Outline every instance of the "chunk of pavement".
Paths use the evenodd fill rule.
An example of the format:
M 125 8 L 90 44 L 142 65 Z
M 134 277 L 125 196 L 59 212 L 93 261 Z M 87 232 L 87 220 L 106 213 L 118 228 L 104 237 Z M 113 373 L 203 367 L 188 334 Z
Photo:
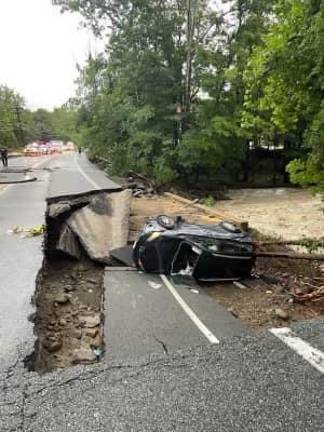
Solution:
M 58 217 L 60 215 L 70 211 L 71 209 L 71 207 L 69 203 L 65 202 L 60 202 L 58 203 L 50 204 L 48 212 L 49 217 L 54 218 Z
M 92 328 L 99 326 L 101 322 L 100 314 L 98 313 L 94 313 L 96 314 L 86 315 L 80 315 L 79 318 L 80 323 L 83 327 Z
M 274 311 L 275 316 L 283 320 L 287 321 L 289 318 L 289 314 L 287 312 L 280 308 L 276 308 Z
M 89 348 L 89 349 L 82 347 L 81 349 L 77 350 L 75 350 L 73 356 L 73 361 L 72 359 L 73 364 L 90 364 L 96 361 L 96 356 L 93 351 Z
M 129 217 L 130 213 L 132 196 L 131 191 L 127 190 L 120 192 L 108 193 L 102 192 L 91 197 L 89 205 L 77 210 L 67 219 L 66 223 L 77 237 L 91 259 L 102 263 L 106 263 L 110 261 L 110 250 L 127 245 L 129 226 Z
M 57 339 L 56 340 L 52 340 L 46 339 L 43 344 L 44 347 L 48 352 L 53 353 L 59 351 L 62 347 L 62 341 Z
M 64 223 L 61 229 L 60 235 L 56 247 L 57 250 L 65 253 L 70 256 L 75 258 L 80 259 L 81 255 L 81 250 L 80 245 L 78 239 L 68 225 Z
M 64 304 L 68 303 L 70 300 L 70 298 L 68 294 L 62 293 L 63 294 L 59 294 L 55 297 L 54 302 L 55 303 L 64 305 L 62 304 Z

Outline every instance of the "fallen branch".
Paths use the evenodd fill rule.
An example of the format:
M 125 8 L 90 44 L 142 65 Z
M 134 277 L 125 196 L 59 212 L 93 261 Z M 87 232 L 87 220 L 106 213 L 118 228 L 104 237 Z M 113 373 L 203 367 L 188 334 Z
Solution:
M 312 254 L 298 254 L 294 253 L 276 252 L 256 252 L 258 253 L 254 253 L 254 256 L 258 258 L 262 257 L 266 258 L 274 258 L 295 259 L 308 260 L 315 261 L 324 261 L 324 255 L 322 254 L 316 254 L 318 255 Z
M 314 250 L 320 249 L 324 249 L 324 239 L 323 237 L 318 239 L 306 238 L 294 240 L 280 240 L 260 241 L 256 241 L 257 246 L 272 245 L 289 245 L 300 246 L 305 247 L 311 251 Z

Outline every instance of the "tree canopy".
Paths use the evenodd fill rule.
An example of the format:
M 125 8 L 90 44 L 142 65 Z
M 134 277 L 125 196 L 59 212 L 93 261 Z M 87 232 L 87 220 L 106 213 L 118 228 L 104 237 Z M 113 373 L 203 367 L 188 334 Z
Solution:
M 255 181 L 257 176 L 270 176 L 275 184 L 278 175 L 282 180 L 287 180 L 286 165 L 293 182 L 323 188 L 324 131 L 323 90 L 324 0 L 224 0 L 220 6 L 214 6 L 207 0 L 116 0 L 55 0 L 64 10 L 81 13 L 84 21 L 106 43 L 106 50 L 95 57 L 90 53 L 86 66 L 80 70 L 79 88 L 73 104 L 77 109 L 77 127 L 84 143 L 89 147 L 92 154 L 107 157 L 116 173 L 124 173 L 132 169 L 154 177 L 161 183 L 178 179 L 194 185 L 203 178 L 228 184 Z

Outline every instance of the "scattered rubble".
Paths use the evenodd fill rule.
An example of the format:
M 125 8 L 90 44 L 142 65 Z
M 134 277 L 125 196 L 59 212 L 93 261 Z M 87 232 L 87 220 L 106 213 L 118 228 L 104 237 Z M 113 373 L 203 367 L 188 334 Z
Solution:
M 36 295 L 37 314 L 35 322 L 38 340 L 31 368 L 36 371 L 44 372 L 81 363 L 87 364 L 98 360 L 95 351 L 99 347 L 102 354 L 104 350 L 103 329 L 103 317 L 102 313 L 104 292 L 103 283 L 104 268 L 100 265 L 94 263 L 84 257 L 81 263 L 68 259 L 58 258 L 46 263 Z
M 289 320 L 289 314 L 284 310 L 280 308 L 276 308 L 274 311 L 275 316 L 281 319 L 286 321 Z
M 134 173 L 130 173 L 127 179 L 126 187 L 132 190 L 133 197 L 139 198 L 143 197 L 152 198 L 157 192 L 157 187 L 154 181 L 142 175 Z
M 37 309 L 35 322 L 38 339 L 29 365 L 31 369 L 43 372 L 80 363 L 85 364 L 99 361 L 104 351 L 103 318 L 103 300 L 104 294 L 103 279 L 104 269 L 103 265 L 111 262 L 110 249 L 126 246 L 128 237 L 128 224 L 131 202 L 131 192 L 127 190 L 120 192 L 98 192 L 59 201 L 53 199 L 49 201 L 46 215 L 45 254 L 46 258 L 35 296 Z M 17 227 L 16 232 L 26 231 Z

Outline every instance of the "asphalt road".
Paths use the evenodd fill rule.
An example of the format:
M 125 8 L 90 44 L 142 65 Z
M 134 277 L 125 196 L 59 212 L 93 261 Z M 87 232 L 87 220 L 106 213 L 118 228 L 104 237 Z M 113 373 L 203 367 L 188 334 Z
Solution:
M 169 339 L 174 340 L 172 332 L 178 319 L 187 336 L 195 332 L 194 348 L 187 339 L 183 345 L 189 347 L 173 352 L 177 347 L 168 345 L 168 338 L 162 340 L 168 350 L 149 347 L 143 358 L 138 356 L 142 353 L 131 350 L 131 355 L 90 366 L 72 368 L 45 375 L 38 375 L 24 369 L 22 362 L 32 339 L 32 328 L 27 319 L 32 308 L 28 302 L 35 289 L 35 276 L 41 264 L 41 238 L 23 239 L 7 233 L 13 224 L 33 225 L 42 222 L 50 174 L 61 173 L 59 189 L 68 186 L 76 171 L 85 179 L 91 176 L 91 168 L 84 159 L 78 160 L 69 156 L 54 158 L 35 171 L 39 179 L 36 183 L 12 186 L 0 194 L 0 252 L 1 256 L 0 313 L 0 432 L 54 432 L 195 431 L 242 432 L 324 432 L 324 321 L 314 321 L 293 326 L 293 334 L 287 330 L 276 335 L 267 331 L 254 335 L 238 331 L 219 339 L 219 343 L 208 342 L 191 326 L 195 325 L 173 294 L 149 284 L 137 284 L 133 297 L 156 290 L 158 302 L 146 299 L 143 306 L 151 301 L 151 316 L 141 316 L 146 330 L 151 326 L 153 335 L 164 330 L 164 325 L 157 326 L 156 321 L 163 319 L 165 303 L 174 317 L 174 326 L 168 326 Z M 174 288 L 187 305 L 215 336 L 219 336 L 210 318 L 213 311 L 203 308 L 203 295 L 187 292 L 180 287 Z M 128 354 L 133 310 L 121 310 L 120 325 L 124 322 L 127 332 L 117 337 Z M 111 299 L 120 307 L 126 308 L 117 295 L 124 296 L 125 286 L 119 288 L 116 275 Z M 138 328 L 142 322 L 138 316 L 143 310 L 140 306 L 136 315 Z M 135 337 L 139 344 L 144 334 L 139 332 Z M 77 182 L 71 181 L 74 185 L 70 190 L 78 190 Z M 47 165 L 53 172 L 40 170 Z M 93 189 L 98 182 L 94 180 Z
M 12 364 L 19 358 L 23 358 L 32 352 L 34 343 L 33 324 L 30 319 L 34 311 L 31 300 L 35 291 L 37 275 L 42 266 L 43 257 L 42 248 L 42 236 L 31 238 L 22 238 L 23 234 L 14 234 L 9 232 L 17 225 L 27 228 L 43 225 L 46 206 L 46 200 L 60 196 L 75 194 L 79 195 L 100 189 L 120 189 L 120 186 L 112 182 L 83 155 L 69 154 L 60 156 L 28 157 L 9 158 L 9 168 L 17 171 L 21 170 L 30 169 L 29 175 L 37 178 L 36 182 L 8 185 L 0 194 L 0 351 L 0 369 Z
M 9 160 L 10 168 L 23 168 L 35 166 L 34 174 L 39 178 L 37 182 L 12 185 L 8 185 L 4 191 L 0 193 L 0 293 L 1 297 L 0 306 L 0 368 L 6 367 L 18 358 L 18 353 L 27 353 L 31 351 L 33 346 L 33 325 L 28 319 L 33 312 L 31 301 L 32 295 L 34 294 L 37 274 L 42 264 L 43 256 L 41 247 L 42 243 L 42 237 L 22 238 L 22 234 L 14 234 L 10 233 L 14 226 L 33 227 L 44 223 L 45 203 L 49 173 L 43 170 L 51 161 L 47 158 L 18 158 Z
M 52 170 L 47 195 L 47 201 L 50 202 L 63 199 L 66 197 L 83 195 L 100 190 L 101 191 L 116 191 L 121 190 L 121 186 L 112 181 L 100 170 L 93 164 L 89 162 L 85 155 L 71 154 L 59 158 L 51 166 Z
M 105 276 L 105 339 L 106 349 L 105 360 L 109 363 L 114 360 L 128 359 L 133 360 L 155 353 L 170 353 L 180 349 L 213 343 L 217 344 L 225 338 L 247 334 L 247 330 L 242 321 L 235 318 L 219 304 L 208 296 L 196 285 L 189 287 L 182 284 L 176 284 L 174 280 L 162 278 L 158 275 L 148 275 L 134 271 L 126 271 L 116 268 L 107 268 Z
M 135 362 L 119 362 L 109 365 L 104 363 L 88 367 L 77 367 L 42 376 L 13 369 L 6 379 L 6 387 L 2 389 L 0 400 L 0 428 L 2 432 L 14 431 L 43 432 L 117 432 L 170 431 L 271 432 L 323 432 L 324 375 L 268 331 L 256 336 L 245 336 L 228 339 L 220 344 L 198 347 L 171 354 L 158 355 Z M 293 328 L 296 335 L 306 337 L 306 333 L 323 341 L 323 322 L 302 323 Z

